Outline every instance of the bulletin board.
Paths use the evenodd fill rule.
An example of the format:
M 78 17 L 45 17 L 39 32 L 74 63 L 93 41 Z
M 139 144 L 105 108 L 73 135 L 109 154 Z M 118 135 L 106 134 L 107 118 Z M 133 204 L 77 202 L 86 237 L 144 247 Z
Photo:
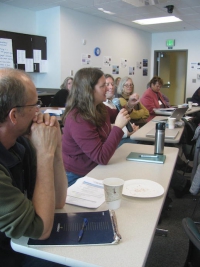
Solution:
M 47 38 L 43 36 L 32 35 L 12 32 L 4 31 L 0 31 L 0 68 L 10 67 L 13 68 L 20 69 L 24 70 L 28 72 L 47 72 Z

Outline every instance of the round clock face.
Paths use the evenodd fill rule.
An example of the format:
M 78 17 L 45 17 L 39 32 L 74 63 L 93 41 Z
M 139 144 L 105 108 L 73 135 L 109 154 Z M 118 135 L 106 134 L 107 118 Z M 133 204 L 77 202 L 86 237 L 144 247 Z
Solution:
M 97 56 L 99 56 L 101 53 L 101 49 L 98 47 L 97 46 L 94 50 L 94 54 Z

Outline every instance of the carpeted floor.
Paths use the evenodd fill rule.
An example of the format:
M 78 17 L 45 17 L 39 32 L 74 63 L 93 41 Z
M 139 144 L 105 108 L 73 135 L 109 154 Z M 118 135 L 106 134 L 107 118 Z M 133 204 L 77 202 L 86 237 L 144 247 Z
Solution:
M 183 229 L 182 224 L 182 219 L 185 217 L 191 217 L 198 198 L 188 194 L 183 197 L 179 199 L 175 197 L 173 190 L 169 190 L 169 195 L 173 200 L 171 209 L 166 212 L 165 213 L 158 227 L 164 229 L 168 229 L 168 235 L 167 237 L 155 235 L 149 254 L 145 267 L 183 267 L 187 255 L 188 249 L 188 239 Z M 194 218 L 198 221 L 200 221 L 200 202 L 198 202 L 197 210 L 196 210 Z

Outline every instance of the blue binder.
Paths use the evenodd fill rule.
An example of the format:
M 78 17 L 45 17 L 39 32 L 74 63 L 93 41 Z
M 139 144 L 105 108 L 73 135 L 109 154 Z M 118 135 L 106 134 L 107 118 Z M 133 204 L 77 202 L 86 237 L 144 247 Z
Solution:
M 56 213 L 54 219 L 54 223 L 53 228 L 51 234 L 49 238 L 45 240 L 39 240 L 29 239 L 28 245 L 58 245 L 62 246 L 69 245 L 91 245 L 112 244 L 116 244 L 120 242 L 121 237 L 118 232 L 116 219 L 114 211 L 105 210 L 107 211 L 95 212 L 91 212 L 69 213 Z M 88 222 L 84 230 L 81 240 L 79 240 L 79 234 L 83 224 L 84 218 L 87 218 Z

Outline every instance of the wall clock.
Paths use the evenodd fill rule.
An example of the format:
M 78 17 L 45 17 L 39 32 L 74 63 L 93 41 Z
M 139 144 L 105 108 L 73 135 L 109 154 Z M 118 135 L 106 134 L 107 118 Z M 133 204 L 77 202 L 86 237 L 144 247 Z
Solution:
M 94 50 L 94 54 L 97 56 L 99 56 L 101 53 L 101 49 L 98 47 L 97 46 Z

